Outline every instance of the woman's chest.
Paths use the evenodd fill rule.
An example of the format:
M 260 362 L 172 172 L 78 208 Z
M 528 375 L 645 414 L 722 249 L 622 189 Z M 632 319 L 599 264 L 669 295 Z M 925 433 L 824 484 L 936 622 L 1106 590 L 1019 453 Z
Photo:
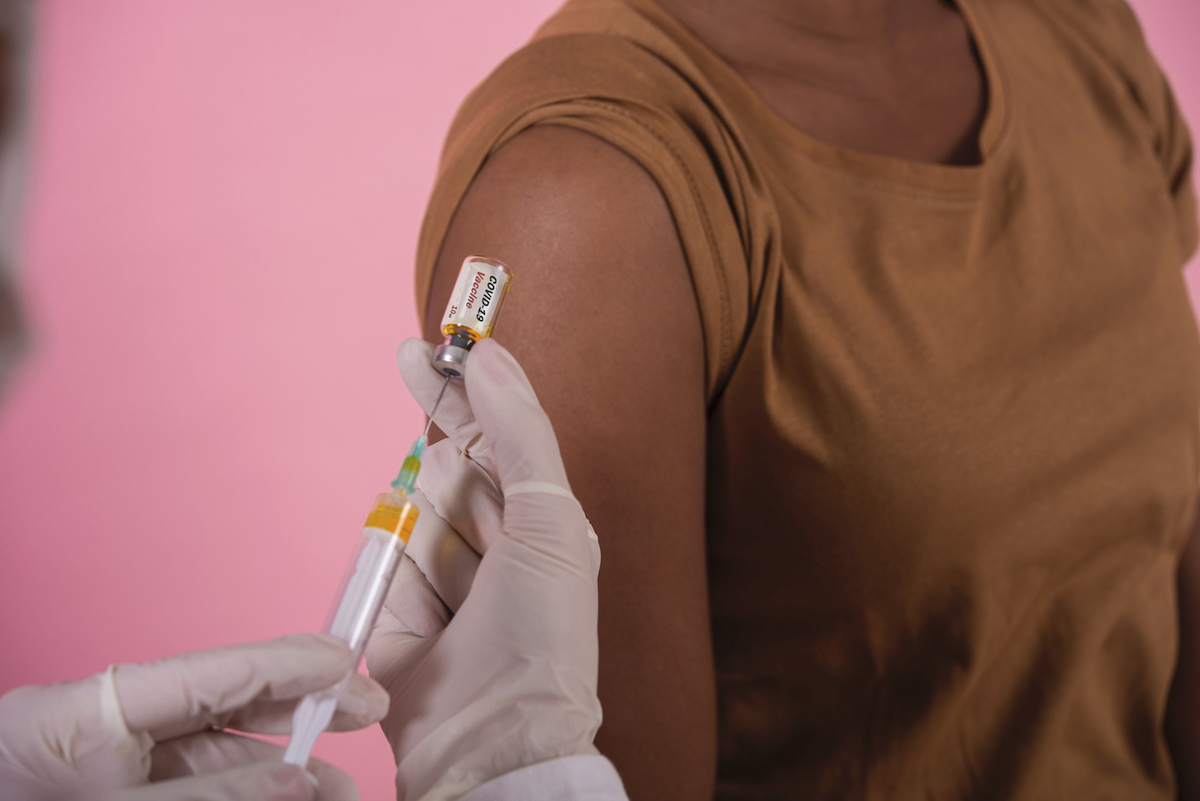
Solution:
M 983 570 L 1015 576 L 1033 567 L 1042 575 L 1104 541 L 1135 550 L 1177 548 L 1183 522 L 1195 501 L 1200 390 L 1200 345 L 1180 270 L 1182 256 L 1161 179 L 1143 159 L 1119 158 L 1119 141 L 1095 163 L 1105 174 L 1089 174 L 1088 159 L 1029 146 L 1026 156 L 991 165 L 978 195 L 956 197 L 839 191 L 837 182 L 806 181 L 810 194 L 782 207 L 783 246 L 767 278 L 742 357 L 715 416 L 713 470 L 721 476 L 710 537 L 723 570 L 779 570 L 779 582 L 795 581 L 796 568 L 815 579 L 788 601 L 802 606 L 850 596 L 867 605 L 901 597 L 941 571 Z M 746 525 L 769 535 L 726 534 Z

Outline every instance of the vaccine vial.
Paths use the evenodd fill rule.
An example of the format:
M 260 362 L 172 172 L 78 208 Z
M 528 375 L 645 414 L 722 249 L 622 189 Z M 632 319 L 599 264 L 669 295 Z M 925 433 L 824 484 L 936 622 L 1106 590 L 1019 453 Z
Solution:
M 512 279 L 512 270 L 498 260 L 482 256 L 469 256 L 464 261 L 441 323 L 445 341 L 435 349 L 432 359 L 433 367 L 447 377 L 462 377 L 468 352 L 475 343 L 491 335 Z

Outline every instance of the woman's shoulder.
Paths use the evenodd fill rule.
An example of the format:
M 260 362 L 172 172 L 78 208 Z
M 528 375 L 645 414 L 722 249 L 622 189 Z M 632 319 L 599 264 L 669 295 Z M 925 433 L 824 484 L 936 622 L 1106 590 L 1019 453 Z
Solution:
M 485 164 L 513 141 L 535 128 L 554 126 L 586 133 L 615 149 L 598 149 L 612 158 L 628 158 L 651 177 L 669 208 L 683 248 L 705 325 L 710 389 L 730 370 L 737 337 L 747 318 L 753 270 L 747 265 L 745 242 L 770 239 L 748 230 L 771 225 L 770 200 L 743 150 L 731 146 L 730 121 L 704 74 L 674 38 L 636 8 L 618 0 L 571 0 L 522 48 L 499 65 L 463 102 L 448 133 L 436 182 L 419 240 L 416 276 L 419 297 L 427 297 L 434 265 L 455 213 Z M 585 139 L 565 136 L 554 146 L 573 149 L 578 159 L 592 158 Z M 535 160 L 530 169 L 549 170 Z
M 529 42 L 506 59 L 463 101 L 450 132 L 452 137 L 471 120 L 509 116 L 541 106 L 580 100 L 611 103 L 628 107 L 629 113 L 677 114 L 713 106 L 705 102 L 711 92 L 701 73 L 668 33 L 622 0 L 571 0 L 541 26 Z

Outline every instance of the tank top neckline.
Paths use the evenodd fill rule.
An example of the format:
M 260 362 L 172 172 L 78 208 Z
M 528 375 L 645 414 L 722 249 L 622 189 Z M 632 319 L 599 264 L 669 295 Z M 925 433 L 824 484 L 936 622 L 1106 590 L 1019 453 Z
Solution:
M 904 159 L 835 146 L 797 128 L 781 116 L 750 84 L 741 74 L 686 27 L 651 0 L 622 0 L 629 6 L 675 40 L 687 55 L 701 65 L 710 78 L 727 85 L 738 101 L 748 105 L 755 121 L 768 127 L 776 139 L 790 150 L 811 161 L 872 183 L 896 184 L 910 190 L 924 190 L 941 195 L 972 196 L 979 190 L 985 171 L 1005 141 L 1011 115 L 1008 82 L 986 16 L 975 0 L 952 0 L 963 17 L 984 72 L 987 106 L 978 137 L 981 162 L 971 165 L 950 165 Z

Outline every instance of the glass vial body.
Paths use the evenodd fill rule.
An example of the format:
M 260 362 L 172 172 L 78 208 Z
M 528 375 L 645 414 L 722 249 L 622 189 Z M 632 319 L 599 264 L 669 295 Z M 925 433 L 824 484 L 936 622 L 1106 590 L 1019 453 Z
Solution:
M 446 376 L 461 377 L 468 352 L 475 343 L 491 336 L 505 298 L 511 285 L 512 271 L 508 266 L 493 258 L 482 256 L 469 256 L 464 261 L 441 323 L 445 341 L 435 351 L 432 365 Z

